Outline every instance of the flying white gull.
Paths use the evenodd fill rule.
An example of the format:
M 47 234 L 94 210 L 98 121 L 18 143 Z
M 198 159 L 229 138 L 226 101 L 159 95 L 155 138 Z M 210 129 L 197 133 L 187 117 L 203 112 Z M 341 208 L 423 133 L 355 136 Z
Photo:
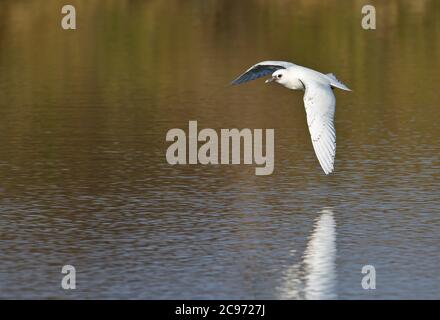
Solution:
M 308 68 L 282 61 L 265 61 L 254 65 L 231 83 L 237 85 L 246 82 L 271 74 L 272 78 L 266 80 L 266 83 L 274 81 L 292 90 L 305 90 L 304 102 L 309 130 L 315 152 L 321 166 L 326 174 L 331 173 L 334 169 L 334 160 L 336 148 L 336 135 L 334 126 L 335 98 L 332 89 L 337 88 L 348 91 L 352 91 L 341 82 L 332 74 L 324 74 Z

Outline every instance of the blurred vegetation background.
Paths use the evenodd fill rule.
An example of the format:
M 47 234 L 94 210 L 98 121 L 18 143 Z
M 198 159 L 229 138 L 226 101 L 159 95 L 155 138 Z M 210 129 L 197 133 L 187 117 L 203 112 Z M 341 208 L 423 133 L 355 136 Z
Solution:
M 74 0 L 68 2 L 76 7 L 77 30 L 63 30 L 60 25 L 64 1 L 17 0 L 0 2 L 0 142 L 3 146 L 0 157 L 4 163 L 16 164 L 29 169 L 29 160 L 39 156 L 62 162 L 70 170 L 86 176 L 93 172 L 106 181 L 108 172 L 95 162 L 94 151 L 98 146 L 113 148 L 113 143 L 122 143 L 153 156 L 138 158 L 149 163 L 163 162 L 165 132 L 172 127 L 186 127 L 188 120 L 199 120 L 201 126 L 217 128 L 244 127 L 276 128 L 280 138 L 286 137 L 286 144 L 278 148 L 277 153 L 283 158 L 289 145 L 295 144 L 311 150 L 300 93 L 293 93 L 276 86 L 265 86 L 259 81 L 238 87 L 229 87 L 228 83 L 251 65 L 261 60 L 287 60 L 325 72 L 333 72 L 354 91 L 349 94 L 337 93 L 337 124 L 339 147 L 375 145 L 385 140 L 391 146 L 428 144 L 438 138 L 438 85 L 440 81 L 440 2 L 435 0 L 400 0 L 378 1 L 347 0 L 321 1 L 251 0 L 239 1 L 203 0 L 178 1 L 174 0 L 116 0 L 96 1 Z M 362 8 L 366 4 L 374 4 L 377 15 L 377 31 L 361 29 Z M 304 157 L 299 153 L 298 163 Z

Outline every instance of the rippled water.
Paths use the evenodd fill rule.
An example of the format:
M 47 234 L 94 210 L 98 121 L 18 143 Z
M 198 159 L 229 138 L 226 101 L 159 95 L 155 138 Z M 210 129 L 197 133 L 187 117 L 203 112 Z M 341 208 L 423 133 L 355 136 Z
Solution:
M 40 1 L 1 1 L 0 12 L 0 298 L 222 298 L 315 299 L 440 298 L 440 247 L 439 152 L 440 14 L 439 1 L 372 1 L 378 12 L 377 31 L 364 31 L 360 26 L 362 4 L 358 1 L 200 1 L 69 1 L 77 6 L 78 30 L 64 32 L 59 26 L 62 1 L 50 0 L 42 7 Z M 335 72 L 354 92 L 337 91 L 336 127 L 338 140 L 335 173 L 325 177 L 316 160 L 308 133 L 301 93 L 258 81 L 233 88 L 227 84 L 251 64 L 266 59 L 287 60 L 326 72 Z M 165 160 L 167 130 L 175 127 L 187 130 L 188 120 L 197 120 L 200 128 L 275 128 L 275 170 L 271 176 L 254 176 L 254 165 L 206 166 L 197 165 L 171 166 Z M 77 267 L 77 290 L 61 290 L 61 267 L 67 263 Z M 363 290 L 361 285 L 363 265 L 376 267 L 376 290 Z

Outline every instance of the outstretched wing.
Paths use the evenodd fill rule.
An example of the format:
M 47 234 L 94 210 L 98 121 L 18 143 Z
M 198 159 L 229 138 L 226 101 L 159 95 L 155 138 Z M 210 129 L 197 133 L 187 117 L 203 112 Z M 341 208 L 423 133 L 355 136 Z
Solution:
M 317 82 L 305 83 L 304 103 L 307 115 L 307 120 L 313 146 L 317 157 L 322 168 L 327 175 L 332 172 L 334 168 L 334 161 L 336 149 L 336 135 L 334 125 L 335 101 L 335 97 L 329 85 Z
M 292 63 L 281 61 L 263 61 L 253 66 L 237 78 L 230 83 L 236 85 L 240 84 L 271 74 L 277 70 L 281 69 L 285 69 L 293 65 Z

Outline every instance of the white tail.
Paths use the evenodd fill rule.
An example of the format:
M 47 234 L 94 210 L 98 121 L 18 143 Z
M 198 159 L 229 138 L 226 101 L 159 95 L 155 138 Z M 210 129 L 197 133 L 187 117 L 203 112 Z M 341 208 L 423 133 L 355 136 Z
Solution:
M 349 91 L 351 91 L 345 84 L 338 80 L 334 74 L 332 73 L 328 73 L 330 74 L 326 74 L 330 82 L 331 86 L 344 90 Z

